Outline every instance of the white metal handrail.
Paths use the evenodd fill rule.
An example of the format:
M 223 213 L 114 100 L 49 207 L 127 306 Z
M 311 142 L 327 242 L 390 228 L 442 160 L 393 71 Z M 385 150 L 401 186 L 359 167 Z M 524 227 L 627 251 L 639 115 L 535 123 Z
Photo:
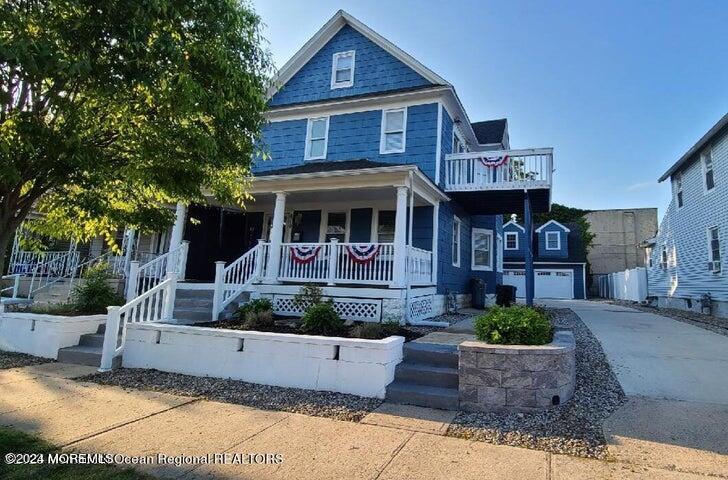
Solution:
M 8 275 L 3 275 L 0 279 L 4 280 L 8 280 L 12 279 L 13 281 L 10 287 L 0 288 L 0 296 L 1 298 L 3 293 L 10 292 L 10 296 L 5 298 L 16 299 L 18 298 L 19 285 L 20 279 L 20 274 L 12 274 Z
M 177 280 L 176 274 L 171 273 L 166 279 L 122 306 L 108 306 L 100 371 L 106 371 L 112 369 L 114 358 L 123 353 L 125 344 L 127 325 L 131 323 L 166 321 L 171 320 L 173 313 Z
M 129 300 L 142 294 L 151 289 L 161 282 L 169 273 L 175 273 L 180 279 L 185 269 L 188 247 L 188 242 L 182 242 L 179 246 L 162 255 L 158 256 L 145 264 L 138 266 L 138 262 L 132 262 L 128 277 L 128 281 L 126 297 Z
M 216 265 L 215 287 L 213 301 L 213 315 L 212 319 L 216 320 L 218 316 L 225 308 L 229 304 L 237 298 L 254 279 L 260 278 L 262 265 L 261 258 L 261 254 L 263 251 L 263 244 L 258 244 L 227 266 L 223 268 L 222 261 Z
M 548 148 L 535 149 L 488 151 L 449 154 L 445 156 L 445 191 L 509 190 L 516 189 L 551 188 L 552 182 L 553 160 L 553 148 Z M 484 163 L 484 158 L 503 158 L 508 157 L 500 166 L 489 166 Z
M 50 260 L 39 264 L 34 267 L 28 291 L 28 297 L 31 298 L 34 294 L 43 289 L 47 288 L 63 279 L 68 278 L 73 275 L 77 268 L 79 263 L 79 252 L 75 251 L 66 252 L 62 255 L 53 255 Z
M 433 253 L 429 251 L 420 248 L 409 246 L 407 260 L 407 274 L 408 282 L 412 285 L 426 285 L 433 284 L 432 273 Z

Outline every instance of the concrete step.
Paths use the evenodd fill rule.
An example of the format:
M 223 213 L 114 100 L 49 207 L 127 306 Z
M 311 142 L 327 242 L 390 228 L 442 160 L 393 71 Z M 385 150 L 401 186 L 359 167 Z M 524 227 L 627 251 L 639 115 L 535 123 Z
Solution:
M 458 354 L 456 345 L 448 345 L 417 342 L 406 342 L 403 348 L 404 361 L 408 363 L 413 363 L 438 366 L 439 367 L 448 367 L 457 369 L 458 365 Z
M 200 308 L 194 307 L 188 307 L 186 308 L 175 308 L 173 315 L 174 319 L 184 321 L 184 323 L 208 322 L 212 321 L 212 311 L 211 307 L 204 307 Z
M 445 367 L 415 363 L 404 362 L 397 365 L 395 372 L 395 381 L 405 383 L 430 386 L 444 388 L 452 388 L 457 389 L 459 382 L 458 369 L 451 367 Z
M 67 347 L 59 349 L 58 354 L 58 361 L 62 363 L 67 363 L 91 366 L 100 366 L 102 351 L 102 347 L 97 347 L 77 345 L 78 346 Z
M 212 300 L 215 291 L 211 290 L 183 289 L 178 288 L 175 295 L 176 299 L 207 299 Z
M 175 297 L 175 308 L 185 308 L 206 307 L 211 309 L 213 304 L 212 297 L 208 298 L 183 298 Z
M 104 324 L 100 324 L 97 329 L 97 334 L 105 334 L 106 328 L 105 322 Z
M 431 408 L 436 408 L 448 410 L 454 410 L 458 409 L 459 404 L 457 388 L 443 388 L 396 381 L 387 387 L 386 396 L 386 400 L 395 403 L 407 404 Z
M 83 346 L 96 347 L 100 348 L 103 347 L 104 339 L 104 334 L 100 334 L 96 333 L 97 334 L 85 334 L 80 337 L 79 346 Z

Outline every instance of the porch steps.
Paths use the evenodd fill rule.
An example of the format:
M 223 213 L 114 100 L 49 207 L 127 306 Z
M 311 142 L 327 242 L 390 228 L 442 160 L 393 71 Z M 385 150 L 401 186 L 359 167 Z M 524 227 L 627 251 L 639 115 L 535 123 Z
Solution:
M 105 331 L 105 323 L 98 327 L 96 334 L 85 334 L 81 336 L 80 341 L 78 345 L 59 349 L 57 362 L 99 367 L 101 362 L 102 350 Z M 113 366 L 117 367 L 121 365 L 122 356 L 119 356 L 114 359 Z
M 175 297 L 175 304 L 173 316 L 176 324 L 190 324 L 211 322 L 214 290 L 177 289 Z M 244 293 L 239 299 L 230 303 L 220 315 L 220 319 L 230 318 L 237 309 L 239 304 L 246 301 L 250 294 Z
M 404 360 L 396 367 L 394 381 L 387 387 L 386 399 L 394 403 L 408 404 L 426 407 L 453 410 L 459 407 L 458 381 L 458 355 L 456 346 L 418 342 L 407 342 L 403 348 Z

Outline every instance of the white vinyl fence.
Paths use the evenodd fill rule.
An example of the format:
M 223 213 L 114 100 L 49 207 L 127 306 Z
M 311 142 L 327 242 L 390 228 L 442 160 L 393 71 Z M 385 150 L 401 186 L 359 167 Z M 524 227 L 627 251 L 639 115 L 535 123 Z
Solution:
M 646 268 L 641 267 L 604 275 L 598 278 L 599 286 L 599 296 L 606 298 L 642 302 L 646 300 L 648 289 L 648 280 Z

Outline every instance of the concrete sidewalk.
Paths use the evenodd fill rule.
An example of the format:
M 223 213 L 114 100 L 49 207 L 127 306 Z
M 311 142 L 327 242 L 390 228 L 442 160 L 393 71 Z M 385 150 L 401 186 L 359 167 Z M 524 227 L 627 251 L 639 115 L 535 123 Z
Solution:
M 689 472 L 698 471 L 715 476 L 728 476 L 721 463 L 711 465 L 712 457 L 695 459 L 701 468 L 682 470 L 674 465 L 653 467 L 648 455 L 611 462 L 581 459 L 538 451 L 463 440 L 425 432 L 432 427 L 420 421 L 410 429 L 408 420 L 391 421 L 373 416 L 372 424 L 345 422 L 282 412 L 257 410 L 252 408 L 160 393 L 132 391 L 69 380 L 94 370 L 88 368 L 57 364 L 44 365 L 0 371 L 0 424 L 36 434 L 69 450 L 142 456 L 163 453 L 173 456 L 182 454 L 243 453 L 282 454 L 282 463 L 269 465 L 145 465 L 136 468 L 155 475 L 173 478 L 326 479 L 582 479 L 698 479 L 707 477 Z M 434 431 L 445 431 L 436 424 Z

